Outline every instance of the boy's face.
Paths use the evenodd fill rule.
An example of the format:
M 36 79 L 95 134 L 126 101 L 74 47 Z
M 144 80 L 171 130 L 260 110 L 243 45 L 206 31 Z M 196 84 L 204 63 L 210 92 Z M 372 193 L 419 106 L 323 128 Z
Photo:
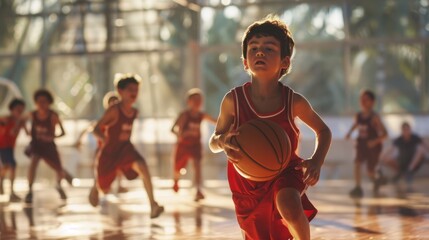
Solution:
M 278 78 L 282 69 L 287 69 L 290 63 L 290 59 L 288 56 L 281 60 L 281 46 L 279 41 L 275 37 L 271 36 L 259 36 L 257 35 L 249 39 L 248 43 L 247 54 L 247 58 L 242 61 L 246 70 L 250 71 L 252 75 L 272 75 Z
M 403 127 L 402 125 L 402 129 L 401 133 L 403 137 L 408 138 L 410 135 L 411 137 L 411 130 L 410 126 L 406 125 L 404 125 Z
M 139 85 L 135 83 L 130 83 L 123 89 L 118 89 L 118 92 L 121 97 L 121 100 L 125 102 L 129 102 L 134 103 L 136 100 L 138 95 L 138 91 Z
M 367 94 L 362 94 L 360 97 L 360 104 L 362 109 L 365 110 L 371 110 L 373 108 L 374 104 L 374 100 L 370 98 Z
M 45 110 L 49 109 L 50 103 L 47 97 L 46 97 L 42 95 L 37 97 L 35 103 L 37 108 L 41 110 Z
M 203 100 L 201 95 L 197 94 L 192 96 L 188 99 L 188 104 L 189 108 L 195 111 L 201 110 L 200 109 L 202 105 Z
M 21 104 L 17 105 L 11 110 L 11 115 L 15 118 L 20 118 L 22 115 L 24 111 L 25 107 L 25 106 Z

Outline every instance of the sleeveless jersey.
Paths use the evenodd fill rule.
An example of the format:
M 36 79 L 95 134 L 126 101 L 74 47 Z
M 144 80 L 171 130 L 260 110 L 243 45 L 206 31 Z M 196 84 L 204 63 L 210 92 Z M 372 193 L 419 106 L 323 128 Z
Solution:
M 298 147 L 299 131 L 294 122 L 292 109 L 294 91 L 288 87 L 280 83 L 282 90 L 283 104 L 275 111 L 271 113 L 265 114 L 258 113 L 251 99 L 248 91 L 251 83 L 249 82 L 232 90 L 235 106 L 235 115 L 234 128 L 237 129 L 241 125 L 253 119 L 260 118 L 266 119 L 275 122 L 281 126 L 289 136 L 291 144 L 291 158 L 287 167 L 275 178 L 271 180 L 263 182 L 255 182 L 242 177 L 236 170 L 231 162 L 228 160 L 228 181 L 232 193 L 232 197 L 238 222 L 245 235 L 245 240 L 256 239 L 265 239 L 269 240 L 280 239 L 291 239 L 292 237 L 287 227 L 287 224 L 280 214 L 277 209 L 275 197 L 279 190 L 285 188 L 293 188 L 301 193 L 301 201 L 305 215 L 310 220 L 316 215 L 317 210 L 308 199 L 305 193 L 306 186 L 303 180 L 303 171 L 295 169 L 295 166 L 303 161 L 296 153 Z
M 133 122 L 136 117 L 137 113 L 136 109 L 135 112 L 131 117 L 129 117 L 124 114 L 122 109 L 121 109 L 119 104 L 118 104 L 114 106 L 118 108 L 118 119 L 116 123 L 103 131 L 106 135 L 106 144 L 104 148 L 111 149 L 109 148 L 114 149 L 116 145 L 122 142 L 130 142 L 131 132 L 132 132 Z
M 7 121 L 4 126 L 1 126 L 0 124 L 0 147 L 1 149 L 8 148 L 13 148 L 15 145 L 16 140 L 17 136 L 13 131 L 16 125 L 16 121 L 14 121 L 12 117 L 8 117 L 7 120 Z
M 201 133 L 200 126 L 203 119 L 203 113 L 201 112 L 197 113 L 194 117 L 190 110 L 188 110 L 183 112 L 185 120 L 185 121 L 183 125 L 182 134 L 186 134 L 186 137 L 183 138 L 180 143 L 183 144 L 189 145 L 200 144 L 201 139 Z
M 55 127 L 52 123 L 51 116 L 52 118 L 53 111 L 49 110 L 47 118 L 43 120 L 37 118 L 37 111 L 33 111 L 32 114 L 32 122 L 31 133 L 32 141 L 41 141 L 46 142 L 45 140 L 41 140 L 44 136 L 47 137 L 51 137 L 55 135 Z
M 374 139 L 378 137 L 377 129 L 373 126 L 372 121 L 373 117 L 375 113 L 370 113 L 369 117 L 364 117 L 362 111 L 357 114 L 358 134 L 358 140 L 370 140 Z

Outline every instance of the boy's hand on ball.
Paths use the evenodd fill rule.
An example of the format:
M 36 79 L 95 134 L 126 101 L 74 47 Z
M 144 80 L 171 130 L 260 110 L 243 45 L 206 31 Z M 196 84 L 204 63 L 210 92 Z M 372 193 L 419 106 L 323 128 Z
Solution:
M 236 131 L 230 131 L 222 135 L 221 139 L 223 144 L 222 143 L 222 147 L 228 158 L 232 163 L 237 163 L 239 159 L 239 155 L 238 152 L 240 151 L 239 147 L 232 143 L 232 138 L 240 134 Z
M 313 186 L 318 182 L 320 175 L 321 168 L 317 162 L 311 159 L 304 161 L 295 167 L 296 170 L 298 170 L 302 169 L 304 173 L 303 179 L 305 184 L 310 185 L 308 186 Z

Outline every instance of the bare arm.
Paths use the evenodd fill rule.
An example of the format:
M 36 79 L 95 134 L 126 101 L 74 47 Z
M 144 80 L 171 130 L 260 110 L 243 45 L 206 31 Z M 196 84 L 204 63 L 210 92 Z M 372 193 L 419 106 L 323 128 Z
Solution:
M 315 150 L 312 156 L 308 161 L 304 161 L 298 168 L 304 168 L 304 182 L 309 185 L 314 185 L 318 182 L 320 175 L 321 167 L 324 161 L 330 146 L 332 137 L 330 129 L 328 127 L 314 110 L 309 103 L 304 97 L 299 94 L 295 93 L 293 99 L 294 103 L 292 107 L 293 107 L 294 116 L 299 118 L 309 127 L 313 130 L 316 136 L 316 145 Z
M 181 113 L 180 113 L 176 120 L 171 129 L 171 132 L 177 136 L 177 137 L 180 136 L 181 132 L 182 128 L 183 130 L 184 118 L 184 112 L 183 112 Z
M 217 120 L 216 122 L 216 119 L 211 116 L 211 115 L 204 113 L 203 118 L 203 120 L 205 120 L 213 124 L 216 124 Z
M 94 128 L 93 134 L 99 139 L 104 142 L 105 138 L 104 132 L 100 129 L 104 127 L 109 127 L 116 123 L 116 122 L 118 119 L 118 110 L 116 106 L 111 106 L 113 107 L 108 108 L 105 113 L 102 117 L 97 123 Z
M 235 118 L 234 106 L 234 102 L 233 97 L 231 92 L 226 95 L 222 101 L 221 106 L 220 113 L 216 124 L 215 131 L 212 135 L 210 139 L 209 146 L 212 152 L 217 153 L 222 151 L 226 151 L 225 152 L 230 160 L 238 160 L 236 155 L 239 150 L 237 146 L 233 145 L 230 140 L 232 136 L 238 135 L 238 133 L 232 130 L 233 123 Z
M 352 133 L 357 127 L 358 126 L 357 121 L 357 114 L 354 118 L 354 120 L 353 124 L 347 133 L 345 137 L 346 139 L 350 139 Z
M 65 135 L 65 131 L 61 121 L 58 115 L 58 114 L 55 113 L 53 116 L 52 120 L 55 127 L 57 124 L 60 128 L 60 133 L 59 135 L 55 135 L 55 132 L 53 137 L 56 138 L 61 137 Z
M 370 147 L 380 144 L 381 144 L 386 140 L 388 136 L 387 131 L 383 123 L 378 115 L 375 115 L 373 118 L 372 123 L 377 131 L 378 136 L 377 138 L 372 140 L 369 144 L 370 144 Z

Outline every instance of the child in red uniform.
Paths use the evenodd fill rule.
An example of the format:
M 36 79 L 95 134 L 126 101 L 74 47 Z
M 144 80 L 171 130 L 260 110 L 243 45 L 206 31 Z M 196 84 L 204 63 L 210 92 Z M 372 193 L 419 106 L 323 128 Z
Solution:
M 117 90 L 121 100 L 116 104 L 108 108 L 104 115 L 95 126 L 94 133 L 103 143 L 97 158 L 96 173 L 96 185 L 91 190 L 89 199 L 91 204 L 94 206 L 98 205 L 99 198 L 98 193 L 99 190 L 105 193 L 109 192 L 111 184 L 114 180 L 119 172 L 125 175 L 127 179 L 134 179 L 140 176 L 143 180 L 144 185 L 151 205 L 151 218 L 156 218 L 165 210 L 154 199 L 152 183 L 148 167 L 143 157 L 139 154 L 130 141 L 132 130 L 132 124 L 137 115 L 137 109 L 132 107 L 137 98 L 140 77 L 136 75 L 124 75 L 119 80 L 116 85 Z
M 195 202 L 205 198 L 200 187 L 202 187 L 201 166 L 202 154 L 200 125 L 203 120 L 207 120 L 215 124 L 215 120 L 209 115 L 201 111 L 201 108 L 203 100 L 202 90 L 194 88 L 189 90 L 187 94 L 187 103 L 188 109 L 180 113 L 171 130 L 177 137 L 177 141 L 174 159 L 174 181 L 173 190 L 178 193 L 179 187 L 178 183 L 181 169 L 186 167 L 188 161 L 191 157 L 194 161 L 195 179 L 195 183 L 197 190 L 195 198 Z
M 16 165 L 16 161 L 14 155 L 14 150 L 16 139 L 21 128 L 23 128 L 27 131 L 25 127 L 25 122 L 22 118 L 22 114 L 25 108 L 25 102 L 19 99 L 14 99 L 9 103 L 10 116 L 0 117 L 0 157 L 2 165 L 0 172 L 0 194 L 4 194 L 3 181 L 8 171 L 10 175 L 10 202 L 16 202 L 21 200 L 14 192 L 14 188 L 13 188 L 15 176 Z
M 287 26 L 276 17 L 268 17 L 264 20 L 253 23 L 245 32 L 242 43 L 242 53 L 244 67 L 251 76 L 251 81 L 233 89 L 226 94 L 221 104 L 220 113 L 215 131 L 210 141 L 210 147 L 214 153 L 224 151 L 228 158 L 228 178 L 238 221 L 245 239 L 289 239 L 293 238 L 303 240 L 310 239 L 309 221 L 314 217 L 317 211 L 309 201 L 305 193 L 306 187 L 315 185 L 319 181 L 320 171 L 331 142 L 331 133 L 329 129 L 304 97 L 278 81 L 281 77 L 289 72 L 294 49 L 294 42 Z M 238 135 L 237 128 L 248 121 L 257 118 L 267 119 L 277 123 L 285 130 L 291 140 L 292 154 L 289 165 L 275 179 L 263 182 L 256 182 L 243 178 L 232 165 L 240 161 L 240 151 L 238 147 L 231 143 L 231 137 Z M 302 160 L 296 153 L 299 136 L 299 130 L 293 121 L 298 117 L 315 132 L 317 138 L 315 152 L 309 160 Z
M 65 131 L 58 115 L 55 111 L 51 110 L 50 107 L 53 102 L 52 94 L 47 90 L 41 89 L 34 92 L 34 99 L 36 107 L 36 110 L 31 113 L 30 118 L 32 123 L 31 132 L 31 140 L 29 148 L 26 153 L 31 159 L 28 176 L 29 191 L 25 199 L 25 203 L 32 203 L 33 196 L 32 189 L 36 174 L 37 166 L 42 158 L 50 167 L 56 171 L 57 177 L 57 184 L 56 188 L 62 200 L 66 200 L 67 197 L 61 186 L 61 181 L 64 177 L 71 185 L 72 179 L 71 177 L 67 172 L 63 170 L 58 151 L 54 139 L 65 135 Z M 60 134 L 56 136 L 56 128 L 58 125 L 60 129 Z
M 363 191 L 361 187 L 361 165 L 366 162 L 368 175 L 374 183 L 374 192 L 376 193 L 383 180 L 380 171 L 376 174 L 376 169 L 378 165 L 379 158 L 382 150 L 382 144 L 387 136 L 387 132 L 378 114 L 373 110 L 375 102 L 375 94 L 369 90 L 365 90 L 361 92 L 360 99 L 360 103 L 361 111 L 356 114 L 354 123 L 347 134 L 346 139 L 350 138 L 352 132 L 356 129 L 358 129 L 358 134 L 356 147 L 355 170 L 355 178 L 356 184 L 355 188 L 350 191 L 350 197 L 363 197 Z

